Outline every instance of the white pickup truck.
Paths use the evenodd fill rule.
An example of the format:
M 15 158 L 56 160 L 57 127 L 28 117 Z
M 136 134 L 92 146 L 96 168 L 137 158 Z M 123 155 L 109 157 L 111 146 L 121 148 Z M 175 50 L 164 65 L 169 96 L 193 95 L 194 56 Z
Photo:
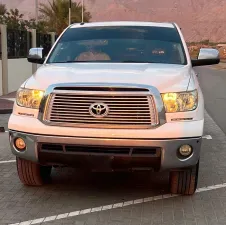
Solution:
M 159 171 L 166 170 L 170 172 L 169 186 L 171 193 L 190 195 L 194 193 L 197 187 L 199 163 L 204 121 L 204 102 L 202 93 L 193 67 L 219 63 L 219 51 L 212 49 L 201 49 L 197 60 L 191 60 L 186 44 L 179 27 L 173 23 L 131 22 L 104 22 L 100 23 L 73 24 L 64 31 L 45 58 L 42 48 L 31 49 L 28 58 L 28 62 L 43 64 L 30 78 L 23 83 L 18 91 L 13 111 L 8 124 L 11 148 L 17 159 L 17 168 L 20 181 L 27 185 L 42 185 L 50 175 L 52 166 L 70 166 L 87 169 L 91 171 L 150 170 Z

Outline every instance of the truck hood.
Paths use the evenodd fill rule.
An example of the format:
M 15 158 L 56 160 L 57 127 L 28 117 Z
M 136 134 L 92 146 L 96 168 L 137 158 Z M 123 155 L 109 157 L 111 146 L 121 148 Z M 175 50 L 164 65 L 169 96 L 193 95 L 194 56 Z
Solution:
M 194 89 L 194 82 L 192 78 L 190 82 L 190 76 L 193 72 L 191 66 L 163 64 L 135 63 L 68 63 L 62 64 L 46 64 L 40 67 L 34 75 L 28 79 L 25 85 L 26 88 L 43 90 L 47 89 L 49 85 L 60 83 L 127 83 L 139 85 L 148 85 L 156 87 L 161 93 L 168 92 L 174 92 L 185 91 L 187 88 L 189 83 L 189 90 Z

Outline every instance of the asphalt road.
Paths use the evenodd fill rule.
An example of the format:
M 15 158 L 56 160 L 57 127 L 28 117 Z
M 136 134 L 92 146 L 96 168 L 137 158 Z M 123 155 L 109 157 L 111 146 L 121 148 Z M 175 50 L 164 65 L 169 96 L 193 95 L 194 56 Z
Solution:
M 55 225 L 226 225 L 226 150 L 226 136 L 217 125 L 219 125 L 226 133 L 226 121 L 224 118 L 224 114 L 226 95 L 226 88 L 224 88 L 226 71 L 216 71 L 209 68 L 198 68 L 200 82 L 206 101 L 206 109 L 215 120 L 217 124 L 211 118 L 205 111 L 205 125 L 204 134 L 211 135 L 212 139 L 203 139 L 200 164 L 200 169 L 198 187 L 197 193 L 193 196 L 188 197 L 184 196 L 171 196 L 168 192 L 168 172 L 157 173 L 109 174 L 100 173 L 88 174 L 81 173 L 71 168 L 54 168 L 52 174 L 52 181 L 42 187 L 26 187 L 20 183 L 17 174 L 15 161 L 15 157 L 11 154 L 8 139 L 8 133 L 0 133 L 0 225 L 28 225 L 32 224 Z M 8 121 L 9 115 L 0 115 L 0 125 L 6 126 Z
M 208 67 L 201 67 L 195 70 L 200 74 L 198 76 L 205 100 L 205 108 L 209 114 L 217 124 L 224 132 L 226 135 L 226 70 L 219 70 Z

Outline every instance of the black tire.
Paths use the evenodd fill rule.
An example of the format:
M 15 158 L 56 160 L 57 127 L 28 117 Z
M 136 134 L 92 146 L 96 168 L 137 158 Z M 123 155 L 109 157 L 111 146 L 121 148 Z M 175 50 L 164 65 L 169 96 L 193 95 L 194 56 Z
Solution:
M 51 166 L 47 166 L 45 167 L 27 160 L 23 159 L 17 157 L 16 161 L 17 165 L 17 170 L 20 181 L 24 184 L 30 186 L 40 186 L 47 182 L 50 177 L 52 167 Z
M 191 195 L 193 195 L 195 192 L 197 188 L 198 178 L 199 166 L 199 162 L 194 166 L 190 168 L 178 171 L 174 171 L 170 172 L 170 190 L 172 194 Z

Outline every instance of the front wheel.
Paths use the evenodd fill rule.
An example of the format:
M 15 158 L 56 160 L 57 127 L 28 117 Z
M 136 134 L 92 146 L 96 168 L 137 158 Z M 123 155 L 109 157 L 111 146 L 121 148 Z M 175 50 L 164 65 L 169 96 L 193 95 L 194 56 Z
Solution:
M 20 181 L 24 184 L 30 186 L 40 186 L 44 184 L 48 179 L 50 176 L 52 167 L 51 166 L 47 166 L 45 167 L 30 161 L 23 159 L 17 157 L 16 160 L 17 166 L 17 170 Z
M 197 188 L 198 179 L 199 165 L 199 161 L 196 165 L 190 168 L 178 171 L 171 171 L 170 174 L 170 190 L 172 194 L 192 195 L 194 194 Z

